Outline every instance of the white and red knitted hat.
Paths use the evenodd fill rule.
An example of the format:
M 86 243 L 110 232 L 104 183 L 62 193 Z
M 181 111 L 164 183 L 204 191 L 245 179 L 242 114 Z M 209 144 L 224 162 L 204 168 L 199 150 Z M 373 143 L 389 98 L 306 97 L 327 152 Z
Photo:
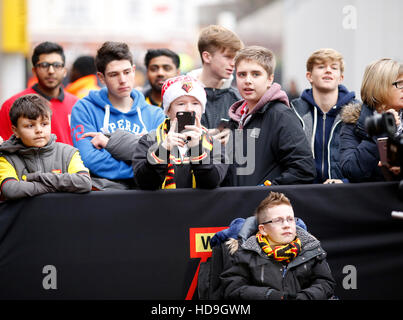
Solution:
M 200 81 L 190 76 L 186 75 L 182 75 L 180 76 L 174 77 L 167 80 L 164 83 L 161 90 L 162 104 L 166 115 L 170 105 L 175 99 L 176 99 L 182 96 L 192 96 L 196 98 L 201 103 L 202 107 L 202 113 L 204 113 L 207 100 L 206 93 L 203 86 Z

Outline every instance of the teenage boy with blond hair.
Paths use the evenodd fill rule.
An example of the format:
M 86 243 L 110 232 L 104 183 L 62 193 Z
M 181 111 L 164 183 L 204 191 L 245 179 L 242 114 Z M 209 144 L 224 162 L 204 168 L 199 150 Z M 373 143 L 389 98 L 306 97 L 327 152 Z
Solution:
M 235 132 L 235 141 L 234 145 L 235 155 L 234 159 L 235 168 L 234 185 L 245 186 L 279 184 L 290 184 L 311 183 L 315 177 L 315 169 L 311 151 L 301 125 L 296 116 L 289 106 L 288 97 L 279 84 L 274 83 L 275 58 L 273 53 L 264 47 L 252 46 L 240 50 L 235 57 L 236 79 L 238 89 L 243 99 L 231 106 L 229 113 L 231 120 L 231 127 L 243 130 Z M 246 165 L 240 161 L 239 153 L 246 153 L 247 157 Z
M 81 193 L 90 192 L 92 185 L 88 170 L 83 164 L 78 150 L 70 145 L 56 142 L 56 136 L 51 133 L 51 119 L 52 113 L 48 100 L 36 94 L 30 94 L 18 98 L 11 107 L 9 114 L 14 134 L 0 145 L 0 184 L 2 197 L 6 199 L 16 199 L 51 192 L 70 192 Z
M 228 109 L 232 104 L 240 99 L 239 94 L 235 88 L 231 87 L 231 83 L 233 79 L 234 63 L 235 53 L 243 47 L 243 43 L 235 33 L 219 25 L 211 25 L 201 30 L 198 41 L 198 48 L 202 63 L 202 69 L 193 70 L 188 74 L 196 78 L 204 85 L 207 96 L 206 110 L 202 117 L 201 122 L 204 127 L 211 129 L 216 128 L 222 119 L 228 119 Z
M 341 183 L 349 181 L 343 177 L 339 164 L 339 142 L 340 130 L 342 125 L 341 116 L 341 111 L 343 107 L 351 102 L 355 99 L 355 93 L 348 91 L 346 87 L 341 84 L 344 78 L 344 61 L 342 55 L 334 49 L 325 48 L 315 51 L 308 59 L 306 65 L 306 77 L 313 88 L 304 90 L 300 98 L 295 99 L 291 102 L 291 106 L 301 121 L 307 138 L 310 144 L 315 162 L 317 175 L 315 181 L 317 183 Z

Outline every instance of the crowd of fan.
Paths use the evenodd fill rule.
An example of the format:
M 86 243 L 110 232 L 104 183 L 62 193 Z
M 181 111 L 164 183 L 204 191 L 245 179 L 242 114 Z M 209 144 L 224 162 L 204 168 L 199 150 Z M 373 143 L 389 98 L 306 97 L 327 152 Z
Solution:
M 135 66 L 129 47 L 121 42 L 106 42 L 99 48 L 95 57 L 79 57 L 72 66 L 70 84 L 63 89 L 62 82 L 67 73 L 63 48 L 56 43 L 44 42 L 35 47 L 32 57 L 33 70 L 37 83 L 5 101 L 0 110 L 0 183 L 2 200 L 10 200 L 52 192 L 88 193 L 92 190 L 135 189 L 215 188 L 222 186 L 260 186 L 319 183 L 352 183 L 400 179 L 400 168 L 381 162 L 377 141 L 381 136 L 370 136 L 365 129 L 365 120 L 373 115 L 388 112 L 394 115 L 397 136 L 403 131 L 403 64 L 385 57 L 366 66 L 361 88 L 361 102 L 342 83 L 344 79 L 344 59 L 335 49 L 320 49 L 312 53 L 306 63 L 306 77 L 311 86 L 291 101 L 274 77 L 276 62 L 273 52 L 261 46 L 245 46 L 236 34 L 225 28 L 213 25 L 202 30 L 197 43 L 203 67 L 181 75 L 179 55 L 168 49 L 149 49 L 145 57 L 149 86 L 143 93 L 135 89 Z M 273 194 L 258 207 L 257 229 L 245 243 L 237 256 L 239 261 L 222 274 L 226 297 L 246 299 L 326 299 L 332 296 L 334 284 L 323 250 L 315 238 L 296 226 L 290 201 L 283 194 Z M 256 274 L 253 263 L 262 264 L 261 259 L 272 262 L 264 266 L 273 277 L 269 278 Z M 279 289 L 288 269 L 296 275 L 288 280 L 289 292 Z M 179 129 L 185 116 L 192 120 Z M 313 256 L 308 252 L 312 246 L 319 251 Z M 253 285 L 259 276 L 262 286 Z M 236 88 L 232 86 L 235 74 Z

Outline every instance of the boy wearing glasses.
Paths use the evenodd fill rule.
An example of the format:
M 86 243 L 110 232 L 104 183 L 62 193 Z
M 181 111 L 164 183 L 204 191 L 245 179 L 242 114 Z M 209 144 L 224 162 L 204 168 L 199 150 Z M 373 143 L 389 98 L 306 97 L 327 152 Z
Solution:
M 28 94 L 38 94 L 45 98 L 50 102 L 50 106 L 53 115 L 52 120 L 52 133 L 56 135 L 57 141 L 72 145 L 72 141 L 70 131 L 70 116 L 72 108 L 77 100 L 75 96 L 65 91 L 62 86 L 62 82 L 67 72 L 65 65 L 65 57 L 63 49 L 59 44 L 51 42 L 44 42 L 35 47 L 32 57 L 32 72 L 38 78 L 38 83 L 31 87 L 13 96 L 4 102 L 0 110 L 0 135 L 5 141 L 13 134 L 12 125 L 9 116 L 9 112 L 14 101 L 21 96 Z
M 256 210 L 256 217 L 258 225 L 258 232 L 249 237 L 234 254 L 234 264 L 220 275 L 224 288 L 224 297 L 228 299 L 259 300 L 293 300 L 328 299 L 332 297 L 335 286 L 335 282 L 326 259 L 326 253 L 321 246 L 319 241 L 309 233 L 295 224 L 294 213 L 289 199 L 283 193 L 270 192 L 269 196 L 262 201 Z

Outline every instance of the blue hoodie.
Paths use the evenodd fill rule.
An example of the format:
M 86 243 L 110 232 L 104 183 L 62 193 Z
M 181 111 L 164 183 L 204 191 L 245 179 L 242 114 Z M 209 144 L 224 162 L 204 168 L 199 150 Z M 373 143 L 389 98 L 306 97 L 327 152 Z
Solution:
M 312 89 L 307 89 L 303 91 L 301 98 L 316 109 L 317 113 L 318 121 L 316 128 L 314 145 L 315 163 L 317 171 L 317 176 L 314 183 L 323 183 L 328 177 L 328 161 L 324 160 L 328 158 L 328 143 L 333 125 L 335 120 L 342 108 L 344 106 L 355 99 L 355 93 L 349 91 L 344 85 L 338 85 L 338 90 L 339 88 L 337 104 L 325 114 L 321 110 L 314 100 Z M 314 110 L 312 107 L 311 112 L 313 117 Z
M 82 159 L 86 167 L 96 176 L 113 180 L 128 179 L 133 178 L 133 172 L 131 164 L 124 161 L 116 160 L 109 152 L 104 149 L 96 149 L 91 143 L 91 137 L 85 138 L 81 138 L 82 134 L 89 132 L 95 132 L 112 133 L 118 129 L 122 130 L 129 131 L 135 134 L 143 134 L 156 129 L 165 118 L 163 111 L 161 108 L 147 104 L 142 93 L 136 90 L 132 90 L 131 95 L 133 102 L 131 110 L 125 114 L 114 107 L 108 98 L 108 92 L 106 87 L 97 91 L 93 90 L 84 98 L 76 102 L 72 110 L 71 117 L 71 122 L 73 145 L 79 149 Z

